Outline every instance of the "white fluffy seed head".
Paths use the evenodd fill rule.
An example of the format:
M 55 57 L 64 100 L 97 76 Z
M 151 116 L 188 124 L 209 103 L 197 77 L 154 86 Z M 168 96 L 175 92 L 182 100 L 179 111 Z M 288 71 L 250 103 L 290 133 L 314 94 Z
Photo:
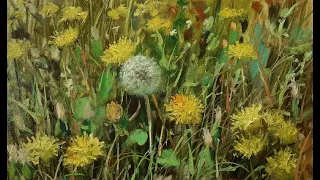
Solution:
M 151 58 L 145 57 L 147 56 L 138 55 L 131 58 L 122 65 L 119 75 L 120 83 L 121 87 L 123 88 L 130 94 L 138 96 L 143 96 L 151 94 L 158 92 L 161 88 L 162 84 L 162 75 L 161 70 L 157 63 Z

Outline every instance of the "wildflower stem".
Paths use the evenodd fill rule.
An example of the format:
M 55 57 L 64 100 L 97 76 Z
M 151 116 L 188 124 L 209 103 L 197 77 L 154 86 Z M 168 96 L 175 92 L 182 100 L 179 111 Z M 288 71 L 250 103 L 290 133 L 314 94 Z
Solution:
M 148 95 L 146 95 L 145 98 L 147 110 L 148 125 L 149 133 L 149 142 L 150 156 L 150 160 L 148 170 L 150 174 L 150 179 L 152 180 L 152 167 L 154 152 L 152 146 L 153 145 L 152 138 L 152 124 L 151 109 Z

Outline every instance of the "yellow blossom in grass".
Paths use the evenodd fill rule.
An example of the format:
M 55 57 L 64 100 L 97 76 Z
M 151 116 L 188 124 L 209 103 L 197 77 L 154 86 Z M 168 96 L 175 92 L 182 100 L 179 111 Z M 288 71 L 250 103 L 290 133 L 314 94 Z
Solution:
M 289 144 L 293 143 L 297 141 L 298 132 L 299 132 L 294 123 L 293 123 L 289 121 L 284 121 L 278 125 L 278 129 L 275 131 L 273 135 L 279 139 L 281 143 L 282 144 Z
M 48 3 L 46 3 L 42 9 L 41 9 L 39 13 L 44 17 L 44 18 L 53 16 L 59 9 L 60 8 L 56 5 L 50 2 Z
M 287 180 L 292 178 L 293 177 L 293 173 L 296 166 L 296 161 L 298 160 L 294 156 L 289 148 L 285 148 L 287 149 L 282 149 L 278 152 L 276 152 L 274 156 L 265 158 L 269 161 L 267 162 L 266 167 L 266 171 L 272 179 L 283 180 Z
M 232 57 L 239 59 L 243 58 L 247 58 L 256 59 L 257 57 L 257 53 L 252 44 L 248 43 L 240 43 L 237 41 L 235 45 L 230 45 L 228 51 L 229 56 Z
M 62 144 L 57 142 L 59 141 L 53 137 L 52 137 L 45 135 L 40 135 L 38 132 L 35 138 L 33 135 L 31 138 L 32 139 L 28 138 L 27 139 L 28 142 L 23 144 L 23 148 L 27 156 L 27 160 L 32 162 L 35 165 L 39 164 L 39 161 L 42 160 L 47 163 L 53 157 L 58 155 L 59 145 L 61 145 Z
M 121 117 L 123 113 L 123 109 L 122 106 L 117 103 L 116 103 L 112 101 L 111 103 L 107 104 L 106 111 L 106 115 L 107 119 L 112 121 L 117 122 Z
M 70 28 L 61 33 L 58 33 L 56 37 L 52 37 L 54 38 L 54 44 L 55 44 L 59 47 L 66 46 L 71 44 L 77 39 L 78 35 L 78 30 L 76 29 Z
M 135 50 L 135 45 L 131 42 L 133 41 L 126 39 L 128 38 L 120 38 L 117 43 L 115 42 L 112 44 L 111 44 L 109 48 L 104 51 L 104 54 L 105 55 L 101 56 L 101 60 L 107 64 L 120 64 L 128 60 L 128 59 L 132 57 Z
M 263 126 L 262 125 L 261 119 L 263 116 L 260 112 L 261 108 L 262 110 L 262 106 L 261 104 L 255 105 L 257 104 L 254 104 L 249 107 L 244 108 L 244 109 L 237 113 L 232 115 L 231 117 L 232 121 L 232 125 L 231 129 L 232 131 L 236 131 L 237 130 L 250 132 L 258 129 Z
M 148 21 L 147 26 L 147 30 L 154 32 L 161 29 L 167 30 L 169 29 L 171 25 L 171 21 L 168 19 L 164 19 L 157 16 L 158 17 L 155 17 Z
M 128 12 L 128 8 L 126 7 L 122 4 L 123 5 L 121 5 L 118 7 L 114 9 L 109 10 L 107 13 L 108 16 L 114 20 L 119 20 L 121 18 L 127 17 L 126 16 Z
M 171 97 L 169 103 L 165 105 L 167 111 L 169 115 L 169 119 L 173 121 L 176 121 L 176 124 L 198 124 L 201 122 L 202 114 L 204 107 L 200 100 L 193 96 L 187 96 L 179 94 L 176 95 Z
M 82 11 L 82 8 L 80 7 L 68 6 L 70 7 L 66 7 L 62 9 L 62 17 L 59 21 L 58 23 L 59 23 L 69 20 L 80 20 L 84 21 L 86 18 L 88 14 L 88 12 L 86 11 Z
M 263 117 L 268 127 L 268 131 L 272 134 L 273 134 L 278 131 L 279 125 L 284 122 L 284 118 L 282 114 L 278 111 L 272 110 L 270 110 L 266 112 L 262 115 L 265 117 Z
M 24 53 L 24 49 L 22 45 L 23 44 L 21 44 L 17 42 L 9 42 L 7 45 L 7 57 L 8 59 L 12 59 L 21 57 Z
M 244 12 L 244 10 L 242 9 L 236 10 L 238 9 L 235 9 L 225 8 L 221 10 L 219 14 L 220 17 L 225 18 L 232 18 L 242 16 Z
M 249 134 L 246 138 L 242 136 L 239 142 L 238 140 L 235 146 L 235 150 L 239 152 L 245 157 L 249 159 L 252 155 L 256 155 L 261 151 L 262 151 L 265 145 L 264 140 L 262 136 L 254 136 Z
M 82 137 L 78 136 L 76 138 L 72 140 L 71 145 L 67 148 L 64 160 L 64 164 L 67 165 L 73 165 L 77 167 L 83 167 L 92 163 L 100 156 L 103 155 L 102 147 L 104 146 L 104 142 L 100 142 L 98 138 L 94 137 L 93 138 L 93 134 L 88 135 L 85 131 Z

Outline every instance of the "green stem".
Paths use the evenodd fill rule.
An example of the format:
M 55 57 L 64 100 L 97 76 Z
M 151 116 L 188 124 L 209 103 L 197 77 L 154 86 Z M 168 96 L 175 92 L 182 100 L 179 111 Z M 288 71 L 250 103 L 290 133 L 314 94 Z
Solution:
M 146 95 L 145 98 L 147 110 L 148 125 L 149 133 L 149 144 L 150 156 L 150 160 L 148 170 L 150 174 L 150 179 L 152 180 L 152 167 L 154 152 L 152 146 L 153 145 L 152 138 L 152 124 L 151 109 L 148 95 Z

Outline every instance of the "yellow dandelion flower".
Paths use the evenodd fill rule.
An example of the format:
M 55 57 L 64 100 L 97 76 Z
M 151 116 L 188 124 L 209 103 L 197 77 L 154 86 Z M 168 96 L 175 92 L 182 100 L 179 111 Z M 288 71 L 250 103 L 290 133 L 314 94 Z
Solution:
M 123 113 L 123 109 L 122 106 L 117 103 L 116 103 L 112 101 L 111 103 L 107 104 L 106 111 L 106 115 L 107 119 L 112 121 L 117 122 L 121 117 Z
M 38 132 L 35 138 L 33 135 L 31 138 L 27 138 L 28 143 L 23 143 L 23 148 L 25 152 L 27 157 L 26 157 L 28 161 L 30 161 L 35 165 L 39 164 L 39 161 L 42 160 L 45 162 L 47 162 L 52 158 L 55 156 L 58 156 L 59 145 L 61 145 L 62 144 L 57 142 L 59 141 L 53 137 L 52 137 L 45 135 L 40 135 Z
M 269 111 L 268 111 L 263 114 L 264 118 L 265 121 L 268 127 L 268 131 L 272 134 L 273 134 L 278 131 L 278 128 L 280 124 L 284 122 L 284 118 L 282 114 L 278 111 L 273 110 Z
M 257 57 L 257 53 L 252 44 L 246 43 L 240 43 L 237 41 L 235 45 L 230 45 L 228 51 L 229 56 L 232 57 L 240 59 L 243 58 L 247 58 L 256 59 Z
M 42 9 L 41 9 L 39 13 L 45 18 L 53 16 L 59 9 L 60 8 L 56 5 L 50 2 L 48 3 L 46 3 Z
M 104 146 L 104 142 L 100 142 L 98 138 L 94 137 L 93 138 L 93 134 L 88 135 L 85 131 L 82 137 L 78 136 L 74 139 L 72 141 L 71 146 L 68 147 L 66 151 L 64 162 L 65 165 L 73 165 L 77 167 L 83 167 L 92 163 L 99 157 L 97 156 L 103 155 L 102 147 Z
M 235 9 L 225 8 L 221 10 L 219 14 L 219 16 L 226 19 L 227 18 L 233 18 L 238 17 L 243 15 L 244 11 L 243 9 L 238 9 L 240 10 Z
M 61 33 L 58 33 L 56 37 L 52 37 L 54 38 L 54 44 L 55 44 L 59 47 L 70 45 L 77 39 L 78 35 L 78 30 L 76 29 L 70 28 Z
M 284 149 L 286 150 L 281 149 L 278 153 L 277 151 L 273 157 L 268 157 L 266 158 L 268 162 L 267 161 L 266 167 L 266 171 L 272 179 L 285 180 L 290 179 L 290 177 L 293 177 L 293 172 L 296 166 L 296 162 L 297 160 L 294 156 L 289 148 Z
M 59 21 L 58 23 L 59 23 L 69 20 L 80 20 L 84 21 L 87 17 L 88 13 L 87 11 L 82 11 L 82 8 L 80 7 L 68 6 L 70 7 L 64 7 L 66 8 L 62 9 L 62 17 Z
M 262 109 L 262 105 L 261 104 L 255 105 L 257 104 L 254 104 L 249 107 L 247 107 L 242 110 L 236 114 L 232 115 L 231 117 L 232 121 L 232 125 L 231 130 L 234 131 L 238 130 L 243 131 L 251 132 L 260 128 L 262 125 L 261 119 L 263 116 L 264 115 L 260 114 L 260 110 Z
M 278 138 L 280 139 L 281 144 L 290 144 L 296 142 L 298 134 L 298 132 L 299 132 L 294 123 L 293 123 L 289 121 L 283 121 L 283 122 L 279 124 L 277 131 L 275 131 L 273 135 Z
M 127 17 L 126 16 L 128 12 L 128 8 L 123 5 L 125 4 L 121 4 L 120 6 L 114 9 L 109 10 L 107 13 L 108 16 L 114 20 L 119 20 L 121 18 Z
M 133 56 L 133 54 L 135 50 L 135 45 L 131 42 L 133 41 L 126 39 L 128 38 L 120 38 L 117 44 L 115 41 L 109 48 L 104 51 L 104 55 L 102 57 L 101 55 L 101 60 L 105 62 L 107 64 L 120 64 L 126 61 Z
M 254 136 L 249 134 L 247 138 L 246 138 L 242 136 L 239 142 L 238 140 L 235 146 L 235 150 L 239 152 L 245 157 L 249 159 L 252 155 L 256 155 L 261 151 L 262 151 L 265 145 L 264 140 L 262 136 Z
M 24 50 L 23 45 L 17 42 L 9 42 L 7 45 L 7 58 L 10 59 L 19 58 L 24 54 Z
M 159 17 L 155 17 L 148 21 L 147 26 L 147 30 L 154 32 L 159 30 L 162 29 L 167 30 L 169 29 L 171 25 L 171 21 L 168 19 L 164 19 Z
M 172 121 L 176 120 L 176 124 L 198 124 L 201 122 L 202 114 L 204 107 L 200 100 L 193 96 L 187 96 L 179 94 L 176 95 L 171 97 L 169 103 L 165 105 L 166 109 L 166 110 L 169 114 L 169 119 Z

